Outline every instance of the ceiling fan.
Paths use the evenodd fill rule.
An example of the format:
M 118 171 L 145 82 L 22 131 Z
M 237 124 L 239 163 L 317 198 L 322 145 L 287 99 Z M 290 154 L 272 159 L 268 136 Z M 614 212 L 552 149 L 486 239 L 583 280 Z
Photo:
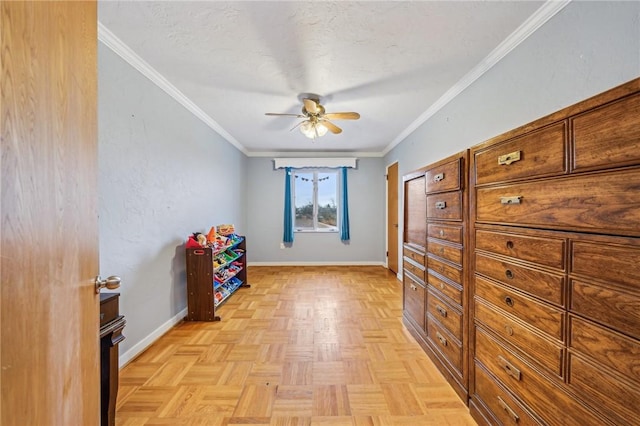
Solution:
M 291 116 L 304 119 L 290 130 L 300 127 L 301 132 L 309 138 L 313 139 L 323 136 L 329 131 L 335 134 L 341 133 L 342 129 L 331 122 L 330 120 L 356 120 L 360 118 L 360 114 L 355 112 L 348 112 L 326 113 L 318 98 L 306 97 L 302 99 L 303 105 L 301 114 L 271 113 L 265 113 L 265 115 L 274 116 Z

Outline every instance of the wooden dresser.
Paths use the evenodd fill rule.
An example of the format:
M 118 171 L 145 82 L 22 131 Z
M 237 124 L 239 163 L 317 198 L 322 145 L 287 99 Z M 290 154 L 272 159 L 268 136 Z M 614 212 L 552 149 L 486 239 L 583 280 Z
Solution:
M 473 300 L 471 304 L 470 344 L 471 348 L 470 411 L 479 424 L 504 425 L 640 425 L 640 78 L 633 81 L 471 148 L 471 243 Z
M 467 241 L 468 194 L 467 187 L 468 152 L 464 151 L 427 166 L 405 179 L 405 200 L 412 200 L 412 193 L 407 185 L 421 186 L 422 195 L 414 194 L 413 199 L 421 198 L 419 207 L 411 202 L 405 205 L 405 216 L 420 218 L 426 227 L 422 232 L 426 232 L 423 242 L 426 256 L 421 251 L 419 259 L 413 256 L 413 248 L 405 243 L 405 259 L 402 267 L 405 272 L 405 323 L 419 343 L 434 362 L 466 404 L 468 396 L 468 315 L 464 314 L 468 310 L 467 259 L 466 251 Z M 413 320 L 407 322 L 407 316 Z

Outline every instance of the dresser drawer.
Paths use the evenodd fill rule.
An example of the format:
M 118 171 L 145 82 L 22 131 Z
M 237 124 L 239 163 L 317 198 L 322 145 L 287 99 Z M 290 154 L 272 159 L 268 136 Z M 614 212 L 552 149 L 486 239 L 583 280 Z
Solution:
M 426 172 L 426 192 L 429 193 L 449 191 L 454 190 L 458 190 L 462 188 L 461 181 L 461 174 L 460 159 L 456 159 L 456 160 L 446 163 L 431 169 Z
M 567 172 L 567 160 L 565 152 L 565 122 L 561 122 L 526 134 L 492 146 L 487 149 L 475 152 L 475 164 L 476 184 L 481 185 L 496 182 L 502 182 L 517 179 L 538 177 L 563 174 Z
M 574 170 L 578 171 L 602 168 L 607 168 L 640 163 L 640 93 L 629 97 L 578 116 L 572 120 L 574 163 Z
M 403 256 L 408 258 L 423 266 L 425 265 L 425 257 L 424 252 L 421 252 L 406 245 L 403 248 Z
M 540 425 L 529 412 L 506 391 L 491 378 L 481 365 L 476 364 L 475 373 L 475 397 L 480 399 L 484 404 L 500 422 L 503 425 L 531 426 Z
M 430 223 L 428 226 L 428 238 L 436 238 L 454 243 L 463 244 L 462 230 L 462 226 L 455 226 L 435 224 Z
M 454 192 L 450 192 L 432 195 L 427 195 L 427 219 L 444 220 L 462 221 L 462 194 L 459 190 Z
M 409 276 L 405 274 L 404 277 L 404 309 L 407 315 L 410 316 L 419 327 L 424 330 L 426 315 L 425 305 L 426 307 L 425 289 L 421 284 L 414 280 Z
M 581 314 L 634 337 L 640 339 L 640 295 L 610 288 L 598 283 L 590 283 L 579 280 L 571 280 L 571 298 L 570 307 L 571 311 Z
M 433 257 L 434 256 L 429 256 L 428 264 L 428 268 L 459 284 L 463 283 L 463 273 L 461 268 L 451 265 Z
M 417 278 L 418 278 L 421 283 L 424 283 L 425 277 L 425 270 L 421 267 L 413 263 L 412 263 L 405 258 L 404 262 L 403 263 L 403 267 L 404 271 L 406 271 L 412 274 Z
M 615 283 L 630 290 L 640 292 L 640 247 L 624 246 L 577 241 L 572 243 L 571 256 L 571 273 L 577 275 L 598 279 L 610 283 Z M 640 211 L 640 205 L 636 207 Z
M 427 310 L 430 315 L 435 318 L 455 337 L 460 341 L 462 341 L 463 332 L 462 327 L 462 314 L 457 310 L 441 299 L 433 292 L 429 291 L 428 294 Z
M 476 249 L 483 250 L 498 254 L 513 257 L 522 260 L 531 262 L 563 270 L 565 269 L 565 240 L 561 238 L 552 238 L 547 236 L 541 237 L 515 234 L 478 229 L 476 232 Z
M 616 233 L 623 235 L 640 235 L 640 189 L 640 169 L 627 170 L 605 173 L 566 177 L 541 181 L 480 188 L 476 188 L 477 220 L 481 222 L 513 224 L 528 226 Z
M 476 275 L 475 280 L 475 295 L 480 298 L 502 309 L 506 312 L 517 317 L 533 327 L 534 327 L 555 339 L 562 340 L 563 334 L 564 312 L 552 306 L 539 302 L 532 298 L 526 296 L 502 286 L 498 285 Z
M 630 380 L 640 384 L 640 341 L 612 331 L 592 322 L 572 316 L 570 324 L 570 340 L 569 344 L 572 351 L 577 351 L 616 371 Z
M 446 244 L 444 244 L 436 240 L 430 239 L 428 241 L 427 248 L 428 252 L 434 255 L 447 260 L 458 265 L 462 266 L 462 255 L 463 255 L 461 247 L 456 247 Z
M 527 293 L 541 298 L 552 303 L 563 306 L 564 304 L 564 292 L 565 280 L 563 275 L 558 275 L 532 268 L 518 265 L 491 257 L 480 253 L 476 253 L 475 258 L 476 272 L 480 274 L 493 279 L 508 286 L 517 288 Z
M 462 304 L 462 286 L 457 283 L 454 284 L 438 277 L 438 276 L 428 272 L 427 275 L 428 284 L 442 293 L 452 300 L 454 302 L 460 305 Z
M 483 303 L 475 302 L 475 318 L 511 344 L 530 356 L 533 359 L 557 376 L 562 376 L 563 347 L 559 343 L 555 343 L 548 339 L 534 333 L 529 329 L 518 322 L 508 317 L 498 310 L 491 308 Z
M 572 354 L 569 359 L 569 387 L 584 397 L 592 401 L 591 406 L 612 420 L 617 425 L 635 425 L 640 424 L 639 412 L 640 402 L 640 386 L 636 383 L 629 383 L 618 379 L 596 364 L 587 361 L 581 357 Z
M 477 326 L 475 330 L 476 338 L 476 359 L 482 363 L 501 383 L 549 424 L 556 426 L 574 425 L 587 426 L 600 426 L 613 423 L 604 420 L 578 402 L 572 399 L 567 395 L 556 385 L 544 377 L 529 365 L 513 354 Z
M 428 323 L 428 338 L 453 368 L 455 369 L 458 376 L 462 376 L 462 348 L 460 342 L 458 341 L 449 333 L 435 321 L 430 320 Z

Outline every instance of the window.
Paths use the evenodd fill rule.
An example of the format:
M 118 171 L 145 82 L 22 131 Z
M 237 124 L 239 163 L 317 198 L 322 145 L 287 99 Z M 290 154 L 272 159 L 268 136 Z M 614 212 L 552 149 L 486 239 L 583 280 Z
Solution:
M 336 171 L 317 171 L 301 169 L 294 172 L 294 198 L 295 214 L 294 231 L 299 232 L 338 232 L 338 209 L 337 204 L 338 196 L 338 180 Z

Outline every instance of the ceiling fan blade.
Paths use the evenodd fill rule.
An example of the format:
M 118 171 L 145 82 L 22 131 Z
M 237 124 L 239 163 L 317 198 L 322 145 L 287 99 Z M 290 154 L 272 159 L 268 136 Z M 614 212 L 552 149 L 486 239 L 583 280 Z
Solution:
M 300 114 L 296 114 L 280 113 L 265 113 L 265 115 L 270 116 L 291 116 L 300 118 L 304 118 L 305 116 Z
M 342 129 L 337 126 L 329 121 L 325 119 L 324 119 L 320 121 L 322 125 L 323 125 L 330 131 L 335 134 L 338 134 L 342 132 Z
M 313 99 L 305 98 L 303 100 L 306 111 L 311 114 L 314 115 L 318 113 L 318 109 L 317 104 Z
M 360 118 L 360 114 L 356 112 L 337 112 L 335 113 L 327 113 L 323 115 L 324 118 L 331 119 L 356 120 Z

